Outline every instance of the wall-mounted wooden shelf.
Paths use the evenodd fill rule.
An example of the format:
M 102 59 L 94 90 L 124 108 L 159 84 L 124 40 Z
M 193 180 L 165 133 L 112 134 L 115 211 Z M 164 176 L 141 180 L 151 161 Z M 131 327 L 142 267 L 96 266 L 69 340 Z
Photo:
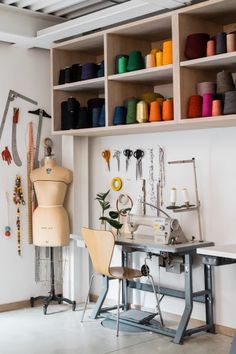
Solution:
M 166 66 L 161 66 L 148 69 L 144 69 L 136 71 L 124 73 L 125 74 L 117 74 L 108 76 L 108 80 L 121 81 L 119 82 L 147 83 L 156 83 L 160 84 L 171 83 L 173 80 L 173 65 L 164 65 Z
M 98 78 L 87 80 L 76 82 L 61 85 L 57 85 L 53 87 L 53 90 L 58 91 L 65 91 L 74 92 L 78 91 L 91 90 L 104 89 L 105 85 L 105 81 L 104 77 L 100 77 L 102 78 Z
M 52 97 L 53 133 L 59 135 L 90 136 L 100 136 L 147 133 L 166 131 L 236 126 L 236 115 L 224 115 L 217 117 L 207 117 L 187 119 L 187 106 L 189 97 L 197 93 L 196 88 L 198 83 L 204 81 L 215 81 L 217 72 L 221 70 L 236 72 L 236 52 L 226 53 L 187 61 L 184 55 L 184 49 L 187 36 L 192 33 L 201 32 L 207 32 L 211 37 L 220 31 L 230 32 L 236 29 L 236 2 L 231 0 L 210 0 L 201 3 L 120 26 L 77 38 L 57 44 L 51 50 L 52 76 Z M 123 105 L 128 97 L 140 97 L 144 92 L 159 92 L 166 97 L 174 97 L 174 121 L 127 125 L 111 126 L 115 107 Z M 85 106 L 89 98 L 104 97 L 106 113 L 105 127 L 65 131 L 61 131 L 61 103 L 73 94 L 79 101 L 81 106 Z M 161 48 L 163 41 L 172 38 L 173 46 L 173 64 L 119 74 L 115 74 L 115 57 L 119 54 L 128 54 L 133 50 L 140 50 L 143 56 L 147 55 L 154 48 Z M 57 86 L 60 68 L 77 63 L 95 62 L 99 63 L 103 59 L 105 64 L 105 77 Z
M 232 52 L 228 53 L 220 54 L 216 55 L 192 60 L 183 61 L 180 63 L 181 67 L 187 67 L 189 68 L 213 70 L 218 69 L 223 69 L 227 67 L 228 71 L 229 70 L 231 69 L 236 70 L 236 52 Z

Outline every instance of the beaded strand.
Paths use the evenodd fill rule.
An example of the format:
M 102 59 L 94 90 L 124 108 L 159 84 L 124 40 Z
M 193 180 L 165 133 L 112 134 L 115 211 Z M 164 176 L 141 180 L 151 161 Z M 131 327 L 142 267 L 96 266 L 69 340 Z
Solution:
M 13 196 L 13 201 L 16 205 L 17 206 L 16 217 L 17 236 L 17 247 L 18 255 L 21 256 L 21 235 L 20 212 L 20 205 L 25 205 L 25 203 L 22 189 L 21 182 L 21 177 L 17 175 L 15 181 L 15 186 Z

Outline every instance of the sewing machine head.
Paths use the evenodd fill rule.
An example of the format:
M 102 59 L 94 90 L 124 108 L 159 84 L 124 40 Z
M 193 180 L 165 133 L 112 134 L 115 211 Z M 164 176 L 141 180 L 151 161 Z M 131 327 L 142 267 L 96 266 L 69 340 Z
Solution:
M 165 216 L 155 216 L 139 215 L 137 214 L 141 209 L 135 205 L 135 207 L 131 209 L 127 219 L 128 227 L 130 231 L 133 239 L 133 235 L 140 225 L 147 226 L 151 227 L 153 230 L 153 234 L 157 243 L 166 244 L 172 244 L 183 243 L 188 242 L 184 234 L 182 229 L 179 224 L 178 220 L 172 218 L 166 213 L 160 209 L 152 205 L 151 206 L 155 208 L 160 210 Z M 148 202 L 144 204 L 150 205 Z

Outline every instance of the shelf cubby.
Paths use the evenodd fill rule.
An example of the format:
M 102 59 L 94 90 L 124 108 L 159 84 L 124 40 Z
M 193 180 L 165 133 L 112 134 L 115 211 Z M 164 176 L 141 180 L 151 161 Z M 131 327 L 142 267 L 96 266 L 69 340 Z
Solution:
M 163 42 L 168 39 L 172 39 L 172 33 L 171 16 L 167 14 L 160 16 L 159 21 L 153 20 L 144 20 L 141 24 L 140 22 L 117 28 L 109 31 L 106 37 L 107 53 L 107 60 L 108 64 L 107 69 L 108 76 L 115 75 L 115 59 L 117 55 L 124 54 L 128 55 L 131 51 L 136 50 L 141 51 L 143 57 L 151 52 L 152 48 L 161 48 Z
M 87 101 L 92 98 L 100 97 L 104 97 L 104 90 L 97 90 L 93 89 L 95 90 L 74 91 L 73 93 L 69 91 L 58 90 L 54 92 L 53 109 L 54 113 L 53 126 L 54 131 L 61 131 L 61 103 L 66 100 L 70 97 L 75 97 L 79 102 L 81 107 L 87 106 Z

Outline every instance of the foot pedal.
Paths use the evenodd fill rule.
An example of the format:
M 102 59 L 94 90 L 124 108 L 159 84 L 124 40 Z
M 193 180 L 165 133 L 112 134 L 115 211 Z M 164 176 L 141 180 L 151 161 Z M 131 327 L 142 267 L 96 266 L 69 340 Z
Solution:
M 120 318 L 123 319 L 133 322 L 141 324 L 146 324 L 150 322 L 157 314 L 158 313 L 150 313 L 150 312 L 133 309 L 130 309 L 120 314 Z

